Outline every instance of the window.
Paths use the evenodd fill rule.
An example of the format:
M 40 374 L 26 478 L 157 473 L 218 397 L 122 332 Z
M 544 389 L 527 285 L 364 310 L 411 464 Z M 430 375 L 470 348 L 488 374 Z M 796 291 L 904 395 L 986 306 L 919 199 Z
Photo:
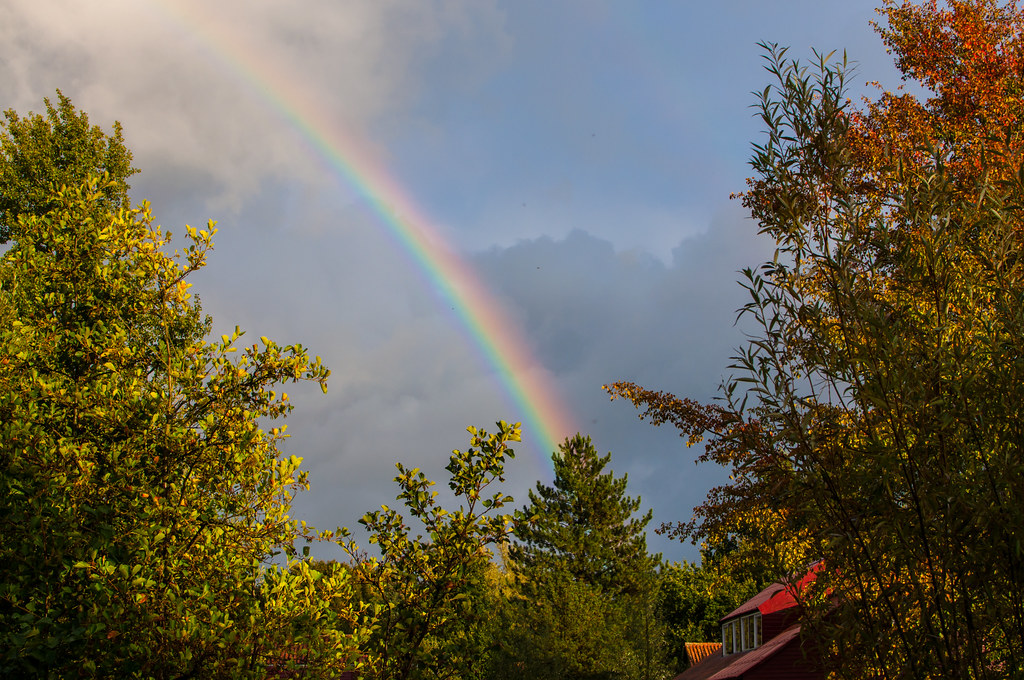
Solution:
M 753 649 L 755 645 L 754 640 L 754 617 L 745 617 L 741 619 L 742 631 L 742 649 L 744 650 Z
M 756 612 L 737 619 L 734 619 L 723 624 L 722 629 L 723 655 L 727 655 L 757 648 L 762 644 L 761 614 Z

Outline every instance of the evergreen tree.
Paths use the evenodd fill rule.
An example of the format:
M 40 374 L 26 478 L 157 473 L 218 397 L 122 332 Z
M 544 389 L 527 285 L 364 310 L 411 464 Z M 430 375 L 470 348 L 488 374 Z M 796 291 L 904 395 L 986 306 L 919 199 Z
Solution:
M 503 623 L 496 639 L 491 677 L 530 677 L 556 680 L 646 679 L 666 676 L 663 627 L 656 615 L 657 565 L 661 557 L 648 555 L 644 532 L 652 512 L 636 517 L 641 500 L 626 495 L 627 477 L 604 471 L 610 460 L 610 453 L 599 457 L 589 438 L 578 435 L 565 441 L 553 456 L 555 477 L 552 487 L 540 483 L 529 495 L 530 503 L 516 514 L 515 542 L 510 549 L 510 569 L 515 585 L 496 617 Z
M 614 595 L 638 593 L 642 588 L 659 557 L 648 556 L 645 529 L 652 516 L 651 510 L 639 518 L 634 517 L 642 500 L 626 496 L 628 474 L 616 479 L 613 472 L 602 472 L 610 460 L 610 453 L 599 457 L 589 438 L 578 435 L 564 442 L 553 456 L 555 475 L 553 487 L 537 482 L 536 491 L 529 492 L 530 503 L 518 513 L 515 534 L 517 541 L 510 551 L 516 567 L 537 577 L 544 574 L 560 573 Z

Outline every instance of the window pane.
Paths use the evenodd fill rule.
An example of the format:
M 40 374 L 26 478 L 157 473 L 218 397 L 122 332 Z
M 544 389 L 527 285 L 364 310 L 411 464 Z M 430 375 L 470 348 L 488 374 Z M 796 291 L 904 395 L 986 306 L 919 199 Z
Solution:
M 744 649 L 751 649 L 755 647 L 754 620 L 755 616 L 751 616 L 745 618 L 744 633 Z
M 761 616 L 757 615 L 754 620 L 755 628 L 755 646 L 760 646 L 762 643 L 761 618 Z
M 723 651 L 725 655 L 732 654 L 732 638 L 731 623 L 726 623 L 722 627 Z

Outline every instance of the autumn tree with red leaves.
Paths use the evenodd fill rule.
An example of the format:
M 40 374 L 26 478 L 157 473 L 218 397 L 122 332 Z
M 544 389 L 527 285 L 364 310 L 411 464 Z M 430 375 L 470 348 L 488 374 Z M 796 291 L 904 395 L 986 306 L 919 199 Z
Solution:
M 704 405 L 623 382 L 608 387 L 613 397 L 629 398 L 654 424 L 671 423 L 692 443 L 707 440 L 702 459 L 732 468 L 732 482 L 712 491 L 691 522 L 674 528 L 679 535 L 708 543 L 739 538 L 743 546 L 732 559 L 758 561 L 785 574 L 821 557 L 830 565 L 804 603 L 805 628 L 837 678 L 1004 678 L 1024 673 L 1024 255 L 1024 87 L 1024 14 L 1014 1 L 885 2 L 877 29 L 905 79 L 921 90 L 884 92 L 856 107 L 846 96 L 846 61 L 819 54 L 809 68 L 788 57 L 785 49 L 766 44 L 767 67 L 776 82 L 761 93 L 758 107 L 767 133 L 751 157 L 755 175 L 742 199 L 763 232 L 778 243 L 774 260 L 744 273 L 749 301 L 740 312 L 759 330 L 736 355 L 720 403 Z

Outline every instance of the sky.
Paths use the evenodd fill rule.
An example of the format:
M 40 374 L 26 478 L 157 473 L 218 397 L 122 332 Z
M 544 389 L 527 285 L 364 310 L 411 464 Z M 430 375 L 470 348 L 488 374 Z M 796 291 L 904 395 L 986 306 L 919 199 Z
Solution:
M 131 178 L 133 201 L 149 201 L 158 222 L 178 236 L 215 218 L 219 230 L 208 266 L 190 280 L 218 335 L 233 329 L 307 347 L 333 370 L 326 396 L 316 386 L 288 386 L 294 404 L 283 452 L 304 457 L 312 488 L 296 498 L 294 515 L 322 528 L 356 525 L 363 513 L 395 500 L 395 462 L 423 469 L 443 494 L 448 454 L 468 446 L 467 426 L 522 421 L 525 434 L 503 485 L 520 506 L 535 482 L 551 483 L 551 448 L 577 431 L 587 434 L 654 515 L 652 525 L 689 519 L 711 486 L 728 481 L 727 471 L 694 463 L 700 449 L 686 447 L 676 432 L 642 423 L 629 403 L 610 400 L 600 386 L 620 379 L 706 401 L 715 397 L 732 355 L 745 340 L 735 312 L 744 302 L 738 271 L 771 258 L 772 248 L 730 193 L 743 190 L 751 148 L 763 130 L 751 106 L 769 80 L 758 42 L 779 43 L 805 61 L 835 50 L 856 64 L 852 95 L 875 93 L 869 81 L 898 86 L 895 68 L 871 25 L 875 3 L 858 0 L 717 0 L 713 2 L 590 0 L 218 0 L 9 0 L 0 6 L 0 108 L 39 113 L 58 88 L 107 131 L 117 119 L 141 173 Z M 648 543 L 670 560 L 697 559 L 697 548 L 651 535 Z M 319 546 L 317 556 L 341 559 L 338 549 Z

